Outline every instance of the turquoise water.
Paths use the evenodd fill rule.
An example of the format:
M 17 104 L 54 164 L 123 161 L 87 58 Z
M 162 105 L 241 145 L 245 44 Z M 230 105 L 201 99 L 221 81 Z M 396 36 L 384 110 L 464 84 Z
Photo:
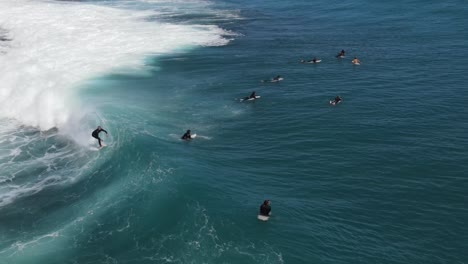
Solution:
M 365 0 L 343 3 L 336 1 L 239 1 L 134 1 L 41 2 L 0 4 L 0 37 L 0 62 L 5 71 L 0 73 L 2 113 L 0 123 L 0 263 L 468 263 L 467 199 L 468 129 L 466 100 L 468 24 L 468 9 L 463 1 L 430 4 L 421 1 L 378 3 Z M 89 133 L 99 124 L 109 131 L 106 147 L 99 151 Z M 52 30 L 24 33 L 21 26 L 41 24 L 72 32 L 69 40 Z M 255 217 L 264 198 L 272 201 L 272 216 L 268 222 L 259 222 Z M 189 128 L 199 136 L 189 143 L 178 138 Z M 238 102 L 255 90 L 261 99 L 249 102 Z M 321 64 L 300 64 L 300 59 L 322 58 Z M 279 74 L 285 78 L 281 83 L 260 83 Z M 333 108 L 328 102 L 339 94 L 344 101 Z M 53 23 L 48 20 L 65 12 L 75 12 Z M 334 57 L 343 48 L 348 54 L 343 60 Z M 359 67 L 350 63 L 355 55 L 363 62 Z M 96 12 L 103 20 L 84 16 Z M 31 16 L 40 8 L 46 16 Z M 39 89 L 39 95 L 28 100 Z

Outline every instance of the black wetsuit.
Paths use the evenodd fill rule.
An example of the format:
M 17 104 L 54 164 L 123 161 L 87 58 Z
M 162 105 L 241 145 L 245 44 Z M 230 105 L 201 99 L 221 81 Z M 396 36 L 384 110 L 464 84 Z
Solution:
M 256 94 L 254 93 L 253 93 L 248 97 L 251 98 L 255 99 L 256 98 Z
M 100 136 L 99 138 L 99 133 L 102 131 L 106 133 L 107 134 L 108 134 L 107 131 L 101 128 L 99 129 L 97 129 L 92 132 L 92 137 L 93 137 L 97 139 L 98 139 L 99 146 L 102 147 L 101 140 Z
M 186 132 L 181 138 L 181 139 L 186 140 L 191 139 L 191 137 L 190 133 Z
M 271 206 L 263 204 L 262 204 L 260 208 L 260 215 L 266 216 L 270 216 L 269 215 L 271 211 Z

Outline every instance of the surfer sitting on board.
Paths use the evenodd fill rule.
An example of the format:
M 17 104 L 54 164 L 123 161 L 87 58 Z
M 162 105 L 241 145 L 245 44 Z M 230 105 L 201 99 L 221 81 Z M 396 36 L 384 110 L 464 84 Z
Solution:
M 102 131 L 106 133 L 106 135 L 109 133 L 100 126 L 98 126 L 97 129 L 92 132 L 92 137 L 96 138 L 98 140 L 99 146 L 100 147 L 102 147 L 101 141 L 104 141 L 99 137 L 99 133 Z
M 356 57 L 354 57 L 354 59 L 352 61 L 353 64 L 360 64 L 360 60 Z
M 265 200 L 261 206 L 260 207 L 260 215 L 266 216 L 270 216 L 271 210 L 271 204 L 270 200 Z
M 340 58 L 345 57 L 345 51 L 344 50 L 340 50 L 342 51 L 335 57 L 339 58 L 342 57 Z
M 191 130 L 187 130 L 187 131 L 181 138 L 181 139 L 186 140 L 190 140 L 191 138 Z

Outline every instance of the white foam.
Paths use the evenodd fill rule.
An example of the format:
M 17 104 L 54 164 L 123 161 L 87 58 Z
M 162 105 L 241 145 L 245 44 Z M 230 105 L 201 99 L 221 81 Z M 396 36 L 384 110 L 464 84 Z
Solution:
M 0 193 L 0 207 L 4 206 L 11 203 L 16 199 L 20 198 L 24 196 L 29 196 L 39 192 L 46 187 L 49 187 L 60 183 L 63 177 L 54 175 L 56 176 L 50 176 L 46 178 L 39 182 L 35 183 L 30 186 L 16 186 L 12 185 L 8 186 L 9 191 L 5 193 Z
M 25 124 L 37 127 L 43 131 L 55 127 L 62 129 L 73 123 L 77 123 L 83 112 L 75 92 L 83 81 L 118 68 L 139 68 L 144 66 L 143 58 L 149 55 L 157 55 L 195 46 L 224 45 L 229 41 L 221 37 L 227 33 L 215 25 L 177 25 L 152 21 L 158 14 L 154 11 L 145 11 L 127 10 L 84 3 L 19 0 L 15 1 L 0 1 L 0 25 L 9 39 L 8 47 L 0 57 L 0 117 L 14 118 Z

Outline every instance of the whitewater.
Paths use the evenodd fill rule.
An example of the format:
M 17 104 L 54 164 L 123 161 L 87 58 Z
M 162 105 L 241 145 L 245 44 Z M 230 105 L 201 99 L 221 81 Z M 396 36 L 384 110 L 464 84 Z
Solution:
M 96 126 L 105 122 L 96 106 L 80 100 L 79 91 L 92 79 L 103 74 L 113 72 L 130 72 L 142 74 L 151 67 L 144 62 L 148 56 L 159 56 L 176 51 L 189 50 L 198 46 L 215 46 L 224 45 L 229 41 L 222 36 L 228 33 L 215 25 L 179 25 L 157 22 L 158 11 L 126 9 L 119 6 L 105 6 L 88 3 L 82 3 L 47 1 L 0 1 L 0 22 L 3 38 L 0 56 L 0 67 L 2 71 L 0 78 L 0 120 L 2 127 L 1 180 L 12 182 L 18 173 L 39 163 L 44 163 L 47 168 L 34 182 L 26 181 L 21 184 L 2 188 L 0 195 L 0 205 L 11 203 L 15 197 L 36 193 L 45 187 L 77 177 L 77 173 L 71 173 L 70 177 L 49 175 L 50 167 L 54 160 L 68 159 L 72 160 L 77 151 L 86 156 L 79 148 L 74 149 L 73 144 L 87 147 L 96 142 L 88 135 Z M 33 148 L 35 142 L 42 142 L 49 137 L 56 137 L 56 134 L 72 140 L 60 147 L 53 145 L 45 147 L 38 156 L 21 153 L 26 148 Z M 22 130 L 26 130 L 34 135 L 25 137 Z M 55 154 L 47 154 L 52 147 Z M 48 130 L 50 135 L 44 135 Z
M 1 56 L 0 66 L 3 70 L 0 81 L 2 85 L 0 91 L 1 117 L 17 120 L 26 125 L 37 127 L 41 130 L 47 130 L 55 127 L 64 129 L 77 123 L 84 114 L 82 110 L 93 106 L 82 106 L 75 92 L 85 81 L 104 73 L 116 71 L 120 68 L 138 70 L 145 66 L 144 58 L 148 56 L 158 56 L 172 51 L 202 46 L 226 45 L 227 41 L 223 36 L 224 30 L 212 25 L 177 25 L 166 23 L 158 23 L 151 17 L 157 17 L 158 12 L 127 10 L 90 4 L 31 1 L 1 1 L 0 23 L 8 38 L 8 48 Z

